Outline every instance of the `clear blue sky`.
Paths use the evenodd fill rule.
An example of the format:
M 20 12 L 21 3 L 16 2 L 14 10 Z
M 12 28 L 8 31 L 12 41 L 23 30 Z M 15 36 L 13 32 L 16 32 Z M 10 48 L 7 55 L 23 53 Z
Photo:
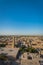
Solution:
M 3 34 L 9 34 L 13 35 L 11 34 L 16 35 L 14 34 L 18 35 L 17 34 L 25 35 L 23 34 L 27 35 L 25 34 L 30 35 L 43 35 L 43 0 L 0 0 L 0 35 Z

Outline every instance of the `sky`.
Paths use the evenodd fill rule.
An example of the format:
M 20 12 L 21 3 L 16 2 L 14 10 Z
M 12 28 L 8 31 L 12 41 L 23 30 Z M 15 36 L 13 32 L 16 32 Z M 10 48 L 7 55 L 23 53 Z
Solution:
M 0 0 L 0 35 L 43 35 L 43 0 Z

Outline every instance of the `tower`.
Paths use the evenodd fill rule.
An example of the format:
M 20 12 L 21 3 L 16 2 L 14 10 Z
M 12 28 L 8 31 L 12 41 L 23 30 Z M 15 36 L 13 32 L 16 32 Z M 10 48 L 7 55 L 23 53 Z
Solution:
M 12 47 L 13 49 L 15 45 L 15 37 L 13 36 Z

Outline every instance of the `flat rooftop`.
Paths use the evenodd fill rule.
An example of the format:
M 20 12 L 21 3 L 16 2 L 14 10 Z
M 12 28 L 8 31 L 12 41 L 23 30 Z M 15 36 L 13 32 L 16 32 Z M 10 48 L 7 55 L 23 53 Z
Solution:
M 6 54 L 8 56 L 16 57 L 17 54 L 19 50 L 19 48 L 0 48 L 0 54 Z

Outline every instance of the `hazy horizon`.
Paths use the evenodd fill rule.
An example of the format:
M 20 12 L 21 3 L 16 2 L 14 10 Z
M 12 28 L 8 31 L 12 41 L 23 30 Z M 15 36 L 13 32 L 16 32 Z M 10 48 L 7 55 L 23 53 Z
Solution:
M 0 35 L 43 35 L 43 0 L 0 0 Z

